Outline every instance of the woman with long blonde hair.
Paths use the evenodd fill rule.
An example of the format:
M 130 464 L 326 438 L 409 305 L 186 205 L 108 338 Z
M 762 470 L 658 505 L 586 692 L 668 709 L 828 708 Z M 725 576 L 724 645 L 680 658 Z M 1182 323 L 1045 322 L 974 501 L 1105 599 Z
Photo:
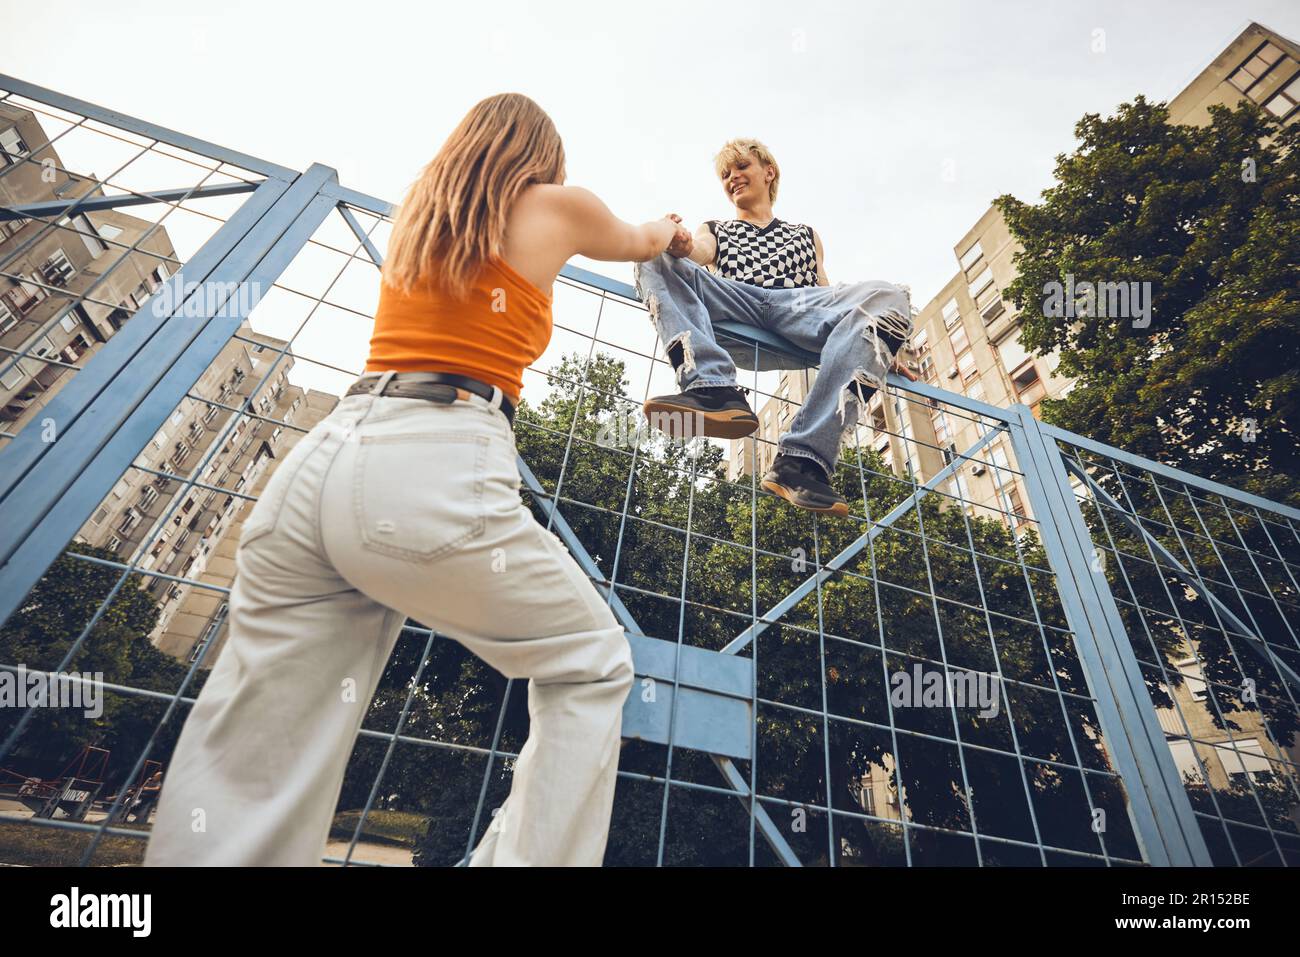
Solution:
M 543 353 L 552 334 L 551 284 L 574 254 L 606 261 L 646 261 L 686 237 L 676 215 L 634 226 L 619 219 L 590 191 L 565 185 L 565 150 L 550 117 L 527 96 L 503 93 L 475 104 L 415 182 L 395 218 L 365 374 L 279 465 L 244 525 L 229 607 L 230 638 L 183 729 L 167 774 L 145 863 L 149 865 L 316 865 L 321 859 L 350 753 L 371 697 L 405 619 L 412 618 L 457 641 L 507 677 L 529 679 L 530 734 L 515 763 L 512 789 L 468 861 L 472 865 L 600 865 L 606 844 L 620 748 L 622 708 L 633 679 L 631 652 L 623 629 L 576 562 L 522 503 L 512 423 L 525 369 Z

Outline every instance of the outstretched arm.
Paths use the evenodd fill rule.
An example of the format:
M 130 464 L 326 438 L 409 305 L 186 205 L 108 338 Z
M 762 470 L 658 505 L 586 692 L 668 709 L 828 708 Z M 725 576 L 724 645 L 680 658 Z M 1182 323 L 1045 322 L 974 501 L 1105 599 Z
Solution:
M 615 216 L 595 194 L 581 187 L 560 187 L 553 195 L 561 213 L 561 220 L 567 228 L 569 245 L 575 252 L 600 261 L 646 261 L 663 252 L 676 237 L 690 236 L 680 224 L 680 217 L 669 217 L 636 225 L 625 222 Z

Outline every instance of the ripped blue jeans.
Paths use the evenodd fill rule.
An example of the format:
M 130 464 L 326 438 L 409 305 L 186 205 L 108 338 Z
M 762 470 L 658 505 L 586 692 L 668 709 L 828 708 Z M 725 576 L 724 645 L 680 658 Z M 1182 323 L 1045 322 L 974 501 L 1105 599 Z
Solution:
M 832 475 L 842 443 L 857 424 L 860 403 L 852 383 L 883 390 L 885 377 L 895 358 L 887 345 L 873 330 L 879 325 L 907 339 L 912 329 L 911 293 L 906 286 L 876 281 L 793 288 L 762 287 L 718 276 L 691 260 L 664 253 L 633 268 L 637 293 L 648 309 L 665 351 L 681 344 L 682 361 L 676 372 L 681 390 L 737 385 L 736 368 L 755 369 L 805 368 L 805 364 L 788 356 L 755 347 L 715 334 L 713 320 L 728 319 L 774 333 L 791 344 L 821 357 L 814 385 L 778 443 L 782 454 L 811 458 Z

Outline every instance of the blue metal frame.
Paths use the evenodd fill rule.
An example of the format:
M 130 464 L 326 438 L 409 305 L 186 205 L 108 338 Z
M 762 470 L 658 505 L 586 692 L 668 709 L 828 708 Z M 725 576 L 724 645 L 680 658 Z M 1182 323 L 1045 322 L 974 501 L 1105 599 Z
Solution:
M 1030 408 L 1018 404 L 1010 410 L 1019 420 L 1019 429 L 1011 429 L 1011 437 L 1050 564 L 1057 573 L 1057 586 L 1090 691 L 1096 700 L 1102 730 L 1128 792 L 1130 817 L 1149 863 L 1160 866 L 1210 865 L 1211 859 L 1157 716 L 1105 574 L 1093 562 L 1093 542 L 1070 484 L 1058 448 L 1049 444 Z
M 9 517 L 0 532 L 0 619 L 9 616 L 56 558 L 225 345 L 246 316 L 203 293 L 208 287 L 223 292 L 247 282 L 253 290 L 273 282 L 333 207 L 333 201 L 318 197 L 320 184 L 336 175 L 327 167 L 313 166 L 288 188 L 279 180 L 267 180 L 196 256 L 125 325 L 49 405 L 45 416 L 59 427 L 56 442 L 44 442 L 39 430 L 25 429 L 0 454 L 0 505 Z M 164 315 L 152 307 L 166 295 L 173 308 Z M 187 305 L 193 296 L 202 296 L 199 310 Z M 208 310 L 234 313 L 214 319 Z
M 549 495 L 526 462 L 518 460 L 521 479 L 552 527 L 629 633 L 638 676 L 661 683 L 655 706 L 645 706 L 634 690 L 624 711 L 625 736 L 668 745 L 670 784 L 673 747 L 706 751 L 780 862 L 797 867 L 799 858 L 766 811 L 734 760 L 755 760 L 756 660 L 738 656 L 754 639 L 815 590 L 820 601 L 822 584 L 952 476 L 1004 432 L 1011 442 L 1107 745 L 1127 792 L 1128 812 L 1145 860 L 1154 865 L 1209 865 L 1211 858 L 1164 734 L 1106 576 L 1092 562 L 1094 542 L 1068 478 L 1076 473 L 1096 497 L 1108 503 L 1195 589 L 1199 580 L 1059 449 L 1062 442 L 1228 499 L 1300 521 L 1300 511 L 1252 496 L 1041 423 L 1023 405 L 1005 409 L 891 375 L 890 389 L 962 410 L 985 422 L 980 438 L 846 547 L 802 582 L 718 653 L 646 635 L 559 509 L 559 491 Z M 303 174 L 0 74 L 0 88 L 256 173 L 263 181 L 26 205 L 0 211 L 0 219 L 57 215 L 74 205 L 80 210 L 250 192 L 237 211 L 44 408 L 58 426 L 58 440 L 44 443 L 40 429 L 24 428 L 0 453 L 0 621 L 12 613 L 248 317 L 244 313 L 194 315 L 184 294 L 207 286 L 268 288 L 336 208 L 376 267 L 383 263 L 380 253 L 349 207 L 384 217 L 393 213 L 393 204 L 340 185 L 333 170 L 315 164 Z M 814 367 L 819 358 L 763 330 L 722 319 L 716 328 L 736 341 Z M 633 286 L 569 264 L 561 278 L 630 302 L 638 301 Z M 1270 653 L 1261 638 L 1206 589 L 1197 588 L 1207 600 L 1294 684 L 1296 673 Z M 151 306 L 165 294 L 173 305 L 164 315 Z M 180 694 L 158 696 L 177 703 Z M 828 795 L 825 811 L 836 813 Z

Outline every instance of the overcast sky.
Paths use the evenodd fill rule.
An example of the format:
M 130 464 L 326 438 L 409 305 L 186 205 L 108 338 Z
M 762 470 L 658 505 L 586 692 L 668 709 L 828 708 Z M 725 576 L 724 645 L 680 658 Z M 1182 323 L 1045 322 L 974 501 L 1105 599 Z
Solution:
M 690 223 L 730 213 L 710 160 L 725 139 L 754 136 L 771 147 L 783 171 L 777 216 L 813 225 L 823 237 L 832 282 L 876 278 L 909 283 L 919 308 L 957 271 L 952 246 L 1001 192 L 1032 200 L 1050 181 L 1055 155 L 1073 148 L 1073 125 L 1085 111 L 1109 112 L 1138 93 L 1166 100 L 1183 88 L 1251 20 L 1300 38 L 1300 4 L 1292 0 L 1128 2 L 1010 2 L 678 3 L 424 3 L 247 2 L 0 0 L 4 72 L 297 169 L 316 161 L 335 167 L 345 185 L 395 201 L 472 103 L 507 89 L 529 94 L 552 115 L 565 142 L 570 183 L 592 188 L 619 216 L 636 222 L 676 210 Z M 630 267 L 610 264 L 605 274 L 630 279 Z

